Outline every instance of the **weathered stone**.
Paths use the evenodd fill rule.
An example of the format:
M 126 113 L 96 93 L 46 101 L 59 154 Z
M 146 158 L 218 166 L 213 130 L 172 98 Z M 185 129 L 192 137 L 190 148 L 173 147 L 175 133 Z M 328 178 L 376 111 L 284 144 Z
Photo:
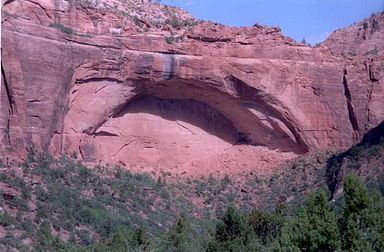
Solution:
M 352 118 L 356 117 L 355 130 L 360 138 L 370 129 L 376 126 L 383 121 L 384 109 L 384 80 L 383 76 L 384 70 L 384 35 L 383 31 L 384 25 L 384 13 L 382 12 L 365 19 L 349 27 L 333 32 L 331 35 L 322 45 L 328 47 L 334 55 L 344 58 L 346 71 L 345 80 L 349 89 L 350 95 L 350 113 Z
M 307 47 L 283 36 L 278 28 L 259 26 L 244 28 L 229 28 L 214 23 L 197 21 L 181 10 L 154 4 L 149 1 L 103 1 L 104 5 L 91 1 L 15 0 L 3 5 L 2 30 L 2 76 L 0 118 L 1 156 L 23 157 L 30 146 L 57 154 L 65 153 L 71 155 L 76 152 L 86 162 L 119 164 L 139 169 L 172 169 L 179 174 L 218 171 L 263 169 L 310 150 L 348 147 L 359 140 L 366 131 L 380 123 L 384 118 L 382 41 L 375 40 L 379 52 L 377 58 L 360 54 L 354 58 L 344 58 L 335 43 L 342 43 L 332 37 L 318 48 Z M 139 6 L 146 9 L 146 13 L 135 12 Z M 378 31 L 361 43 L 369 43 Z M 382 15 L 377 15 L 378 25 L 382 24 Z

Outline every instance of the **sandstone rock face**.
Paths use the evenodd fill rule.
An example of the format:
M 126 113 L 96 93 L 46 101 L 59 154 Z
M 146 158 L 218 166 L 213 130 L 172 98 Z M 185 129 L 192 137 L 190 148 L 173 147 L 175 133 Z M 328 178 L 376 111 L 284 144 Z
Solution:
M 317 48 L 310 48 L 283 36 L 279 29 L 260 26 L 245 28 L 228 28 L 222 25 L 198 21 L 181 10 L 155 4 L 148 1 L 17 0 L 3 1 L 2 30 L 2 73 L 0 118 L 1 156 L 23 157 L 30 146 L 59 155 L 76 153 L 86 162 L 120 164 L 128 167 L 144 169 L 175 169 L 178 173 L 234 169 L 238 171 L 260 169 L 311 150 L 347 147 L 358 141 L 361 135 L 384 119 L 382 67 L 383 59 L 366 57 L 370 70 L 363 69 L 360 60 L 365 57 L 346 59 L 334 46 L 338 41 L 328 41 Z
M 384 32 L 384 12 L 372 16 L 358 23 L 344 29 L 335 31 L 322 45 L 329 47 L 333 54 L 339 57 L 343 57 L 345 62 L 345 73 L 344 82 L 349 91 L 348 97 L 349 110 L 355 132 L 360 137 L 370 129 L 376 126 L 382 122 L 384 115 Z

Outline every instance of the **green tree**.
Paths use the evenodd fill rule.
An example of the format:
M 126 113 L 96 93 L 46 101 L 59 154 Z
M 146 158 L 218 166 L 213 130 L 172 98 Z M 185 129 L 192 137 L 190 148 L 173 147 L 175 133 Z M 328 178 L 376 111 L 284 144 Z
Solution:
M 130 243 L 129 240 L 129 231 L 124 228 L 118 228 L 113 234 L 111 238 L 97 247 L 97 251 L 104 251 L 119 252 L 130 251 L 131 249 Z
M 275 212 L 270 212 L 262 211 L 255 209 L 251 213 L 248 217 L 248 222 L 253 231 L 257 237 L 263 244 L 267 244 L 273 242 L 275 238 L 280 236 L 282 226 L 286 220 L 285 211 L 279 209 Z
M 151 246 L 150 240 L 147 233 L 145 231 L 143 227 L 141 226 L 140 228 L 136 229 L 134 233 L 132 238 L 134 247 L 138 248 L 142 251 L 149 251 Z
M 341 219 L 341 227 L 343 234 L 343 249 L 349 251 L 383 251 L 384 247 L 384 211 L 382 198 L 379 193 L 374 193 L 372 197 L 370 197 L 369 192 L 358 176 L 352 174 L 346 176 L 344 184 L 345 198 L 345 202 L 343 206 L 343 215 Z
M 35 248 L 36 251 L 57 251 L 65 248 L 64 244 L 58 237 L 52 236 L 50 224 L 47 220 L 46 222 L 43 222 L 38 230 L 36 235 L 37 237 L 37 242 Z
M 255 238 L 254 234 L 248 225 L 244 217 L 234 206 L 230 206 L 216 227 L 216 232 L 215 239 L 209 243 L 207 251 L 229 251 L 233 252 L 242 251 L 259 251 L 259 245 Z
M 244 234 L 246 230 L 246 226 L 244 217 L 240 214 L 234 206 L 230 206 L 220 222 L 219 222 L 217 226 L 216 237 L 217 240 L 223 242 L 228 241 L 232 241 L 242 237 Z
M 324 190 L 319 190 L 310 194 L 305 206 L 300 209 L 293 220 L 284 227 L 282 232 L 281 247 L 295 251 L 334 251 L 339 249 L 341 245 L 340 236 L 338 228 L 338 220 L 336 215 L 327 199 L 327 196 Z
M 372 204 L 369 210 L 367 221 L 372 227 L 369 239 L 372 245 L 372 249 L 376 251 L 383 251 L 384 249 L 384 209 L 383 198 L 379 191 L 375 191 L 372 196 Z
M 192 231 L 191 230 L 188 222 L 185 215 L 181 215 L 175 222 L 168 232 L 164 237 L 161 251 L 184 252 L 194 251 L 198 251 L 196 247 L 193 247 Z

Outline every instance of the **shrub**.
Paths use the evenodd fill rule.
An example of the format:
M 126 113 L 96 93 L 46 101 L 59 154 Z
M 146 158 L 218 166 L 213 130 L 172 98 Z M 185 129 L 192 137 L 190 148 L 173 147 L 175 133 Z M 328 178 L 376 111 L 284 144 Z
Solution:
M 28 211 L 29 209 L 28 205 L 26 200 L 23 199 L 16 196 L 11 200 L 10 204 L 17 208 L 18 209 L 24 211 Z
M 37 251 L 57 251 L 63 249 L 64 249 L 65 246 L 61 240 L 57 237 L 52 236 L 50 227 L 50 223 L 46 221 L 41 226 L 37 232 L 37 243 L 35 247 Z
M 9 226 L 14 223 L 14 220 L 12 216 L 11 216 L 6 212 L 4 212 L 4 213 L 0 215 L 0 225 L 5 226 Z
M 72 28 L 59 23 L 51 23 L 49 26 L 49 27 L 57 29 L 67 34 L 73 34 L 74 32 Z
M 377 55 L 379 51 L 378 50 L 376 47 L 374 49 L 370 50 L 365 53 L 366 56 L 371 55 Z
M 178 29 L 179 29 L 183 26 L 182 22 L 181 22 L 175 17 L 173 17 L 169 22 L 172 27 Z
M 167 37 L 165 39 L 168 44 L 173 44 L 175 41 L 175 37 L 171 36 Z
M 378 30 L 379 28 L 379 23 L 374 17 L 372 20 L 372 25 L 371 34 Z
M 220 183 L 223 188 L 224 188 L 232 183 L 232 182 L 229 176 L 227 175 L 229 174 L 225 174 L 225 176 L 221 179 Z

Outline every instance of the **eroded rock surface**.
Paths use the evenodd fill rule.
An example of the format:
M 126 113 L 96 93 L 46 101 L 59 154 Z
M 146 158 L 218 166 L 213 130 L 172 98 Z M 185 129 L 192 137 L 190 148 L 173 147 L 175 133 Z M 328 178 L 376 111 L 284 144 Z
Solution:
M 354 129 L 360 138 L 370 129 L 376 126 L 382 122 L 384 117 L 384 34 L 384 11 L 365 19 L 349 27 L 333 32 L 331 36 L 322 44 L 330 48 L 333 54 L 339 57 L 343 57 L 345 62 L 345 74 L 344 83 L 348 97 L 350 115 Z
M 346 58 L 335 44 L 344 42 L 333 39 L 316 48 L 310 48 L 283 36 L 278 28 L 259 26 L 244 28 L 230 28 L 217 24 L 198 21 L 181 10 L 152 3 L 148 1 L 108 1 L 17 0 L 3 1 L 2 30 L 2 74 L 0 118 L 1 156 L 23 157 L 30 146 L 57 154 L 76 154 L 86 162 L 119 164 L 138 169 L 172 169 L 181 174 L 187 172 L 262 169 L 311 150 L 348 147 L 359 140 L 364 133 L 384 119 L 382 38 L 381 30 L 376 30 L 360 44 L 365 45 L 372 37 L 377 45 L 377 56 L 364 55 L 360 48 L 354 57 Z M 378 25 L 384 27 L 382 15 L 377 15 Z

